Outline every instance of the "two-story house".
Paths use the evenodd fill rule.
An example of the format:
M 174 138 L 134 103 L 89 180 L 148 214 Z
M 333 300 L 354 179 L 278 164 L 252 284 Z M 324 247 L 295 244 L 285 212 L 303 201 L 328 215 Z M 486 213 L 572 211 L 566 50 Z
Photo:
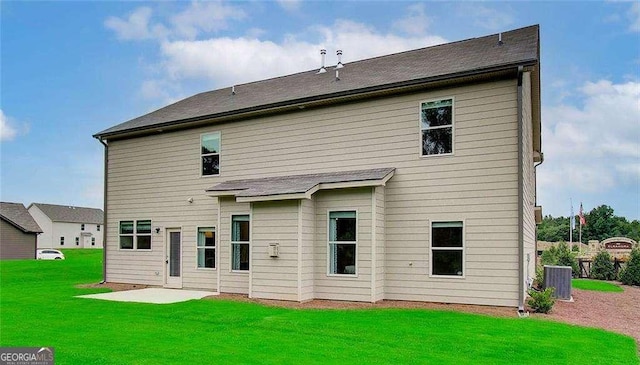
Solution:
M 523 308 L 526 289 L 534 273 L 536 220 L 535 165 L 541 163 L 539 27 L 532 27 L 323 68 L 201 93 L 95 134 L 105 147 L 105 191 L 106 241 L 104 275 L 105 281 L 243 293 L 250 297 L 301 301 L 323 299 L 376 302 L 385 299 L 500 305 Z
M 44 248 L 69 249 L 76 248 L 103 248 L 104 213 L 101 209 L 82 207 L 57 205 L 38 203 L 31 203 L 27 209 L 44 232 L 38 236 L 37 248 Z

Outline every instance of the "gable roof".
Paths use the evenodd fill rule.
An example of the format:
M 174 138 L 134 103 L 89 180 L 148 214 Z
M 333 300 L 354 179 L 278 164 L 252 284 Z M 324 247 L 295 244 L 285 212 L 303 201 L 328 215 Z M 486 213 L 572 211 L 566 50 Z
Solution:
M 16 227 L 26 233 L 42 233 L 43 231 L 36 222 L 22 203 L 0 202 L 0 217 Z
M 28 207 L 36 206 L 50 219 L 55 222 L 81 223 L 104 224 L 104 215 L 101 209 L 82 207 L 57 205 L 38 203 L 33 203 Z
M 297 175 L 225 181 L 206 190 L 211 196 L 234 196 L 238 202 L 249 202 L 260 201 L 310 198 L 317 190 L 354 187 L 377 186 L 384 185 L 393 175 L 395 168 L 380 168 L 376 169 L 324 173 Z
M 424 48 L 348 63 L 340 71 L 340 79 L 336 80 L 334 69 L 329 67 L 327 73 L 317 74 L 318 69 L 234 86 L 235 94 L 228 88 L 201 93 L 97 133 L 93 136 L 101 139 L 120 138 L 138 134 L 161 132 L 166 129 L 196 125 L 205 121 L 251 115 L 258 112 L 277 111 L 285 107 L 293 109 L 316 105 L 321 101 L 341 100 L 350 97 L 406 87 L 507 70 L 518 66 L 537 67 L 539 60 L 539 27 L 536 25 L 501 33 L 503 44 L 499 44 L 497 34 Z

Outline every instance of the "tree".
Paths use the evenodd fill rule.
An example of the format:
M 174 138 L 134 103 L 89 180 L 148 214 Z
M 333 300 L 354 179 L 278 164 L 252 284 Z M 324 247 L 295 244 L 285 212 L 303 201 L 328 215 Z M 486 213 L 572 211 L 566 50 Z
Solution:
M 574 277 L 579 277 L 579 270 L 578 261 L 565 242 L 561 242 L 557 247 L 557 265 L 562 266 L 568 266 L 572 268 L 572 273 Z
M 626 268 L 621 272 L 620 276 L 620 280 L 623 284 L 627 285 L 631 285 L 640 286 L 640 247 L 636 246 L 631 252 L 630 259 L 627 263 Z
M 591 270 L 590 276 L 594 279 L 603 280 L 611 280 L 615 279 L 615 269 L 610 254 L 606 251 L 602 250 L 595 256 Z

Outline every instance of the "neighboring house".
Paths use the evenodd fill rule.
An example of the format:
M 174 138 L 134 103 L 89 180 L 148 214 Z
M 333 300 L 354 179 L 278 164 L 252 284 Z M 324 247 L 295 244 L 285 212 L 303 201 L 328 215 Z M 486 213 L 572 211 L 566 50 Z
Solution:
M 251 297 L 303 301 L 315 298 L 373 302 L 385 299 L 499 305 L 523 308 L 527 284 L 534 274 L 536 221 L 535 166 L 542 161 L 540 121 L 539 27 L 532 26 L 503 33 L 348 63 L 338 70 L 335 66 L 279 77 L 199 94 L 95 134 L 105 146 L 105 188 L 106 240 L 104 276 L 105 281 L 203 289 L 246 294 Z
M 62 248 L 66 249 L 77 248 L 103 248 L 104 212 L 100 209 L 83 207 L 67 206 L 38 203 L 33 203 L 28 207 L 28 211 L 42 228 L 43 232 L 38 238 L 38 248 Z
M 37 236 L 43 231 L 29 213 L 22 203 L 0 202 L 0 259 L 36 259 L 36 252 Z

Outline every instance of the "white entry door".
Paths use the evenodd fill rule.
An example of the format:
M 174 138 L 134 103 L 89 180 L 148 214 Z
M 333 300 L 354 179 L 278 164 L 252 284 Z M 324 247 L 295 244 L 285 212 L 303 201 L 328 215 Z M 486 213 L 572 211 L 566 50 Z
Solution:
M 182 250 L 181 245 L 181 231 L 178 229 L 167 229 L 166 247 L 165 251 L 166 255 L 166 267 L 165 271 L 166 275 L 166 282 L 164 286 L 174 288 L 182 288 L 182 279 L 181 275 L 182 271 L 181 254 Z

